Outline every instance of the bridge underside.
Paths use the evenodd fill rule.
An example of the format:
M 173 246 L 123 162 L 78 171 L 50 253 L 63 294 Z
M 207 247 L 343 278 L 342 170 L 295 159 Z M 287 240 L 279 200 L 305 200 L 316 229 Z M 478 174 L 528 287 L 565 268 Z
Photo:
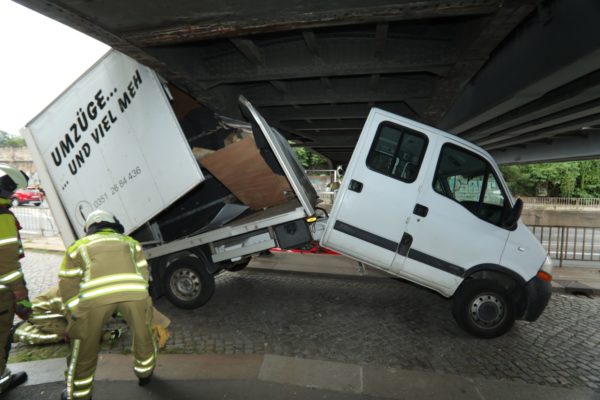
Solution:
M 15 0 L 20 3 L 98 39 L 149 66 L 217 113 L 240 118 L 237 97 L 243 93 L 269 121 L 296 144 L 311 147 L 338 165 L 348 161 L 370 107 L 375 106 L 449 130 L 488 149 L 503 162 L 515 162 L 600 157 L 597 137 L 600 127 L 600 38 L 595 27 L 600 17 L 600 7 L 596 0 L 580 0 L 575 4 L 567 0 L 445 0 L 398 1 L 314 0 L 248 2 L 241 0 L 223 2 L 118 0 L 92 1 L 68 0 Z

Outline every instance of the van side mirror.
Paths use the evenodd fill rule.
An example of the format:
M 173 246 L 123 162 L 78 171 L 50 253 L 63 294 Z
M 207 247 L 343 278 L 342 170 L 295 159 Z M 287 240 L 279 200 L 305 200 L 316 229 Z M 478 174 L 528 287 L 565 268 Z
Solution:
M 523 202 L 519 197 L 515 202 L 514 206 L 512 208 L 506 216 L 502 224 L 503 227 L 512 230 L 516 228 L 516 225 L 521 215 L 523 207 Z

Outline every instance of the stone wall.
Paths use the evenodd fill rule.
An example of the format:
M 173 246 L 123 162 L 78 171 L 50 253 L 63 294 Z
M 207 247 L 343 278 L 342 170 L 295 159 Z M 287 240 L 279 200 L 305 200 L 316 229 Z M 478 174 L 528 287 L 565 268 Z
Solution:
M 0 163 L 7 164 L 18 168 L 24 171 L 31 177 L 35 174 L 36 170 L 32 160 L 32 156 L 27 147 L 23 146 L 24 147 L 0 147 Z
M 537 209 L 524 209 L 522 215 L 523 222 L 528 225 L 564 226 L 581 227 L 600 227 L 600 210 L 596 209 L 586 210 L 580 210 L 558 209 L 549 208 L 545 209 L 535 208 Z

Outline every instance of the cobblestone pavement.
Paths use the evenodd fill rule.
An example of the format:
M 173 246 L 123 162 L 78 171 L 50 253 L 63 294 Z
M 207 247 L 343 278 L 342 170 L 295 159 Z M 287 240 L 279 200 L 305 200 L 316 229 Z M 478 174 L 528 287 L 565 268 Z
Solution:
M 217 277 L 217 289 L 213 298 L 206 306 L 196 310 L 179 310 L 162 298 L 154 305 L 173 320 L 167 352 L 233 354 L 241 353 L 272 354 L 411 369 L 431 370 L 471 377 L 482 377 L 555 386 L 600 388 L 600 300 L 555 294 L 544 314 L 534 324 L 518 321 L 511 332 L 495 340 L 482 340 L 471 337 L 458 328 L 451 315 L 451 303 L 433 292 L 394 279 L 348 278 L 252 271 L 244 271 L 237 273 L 223 273 Z M 33 295 L 55 284 L 60 255 L 30 252 L 24 263 L 24 269 Z M 130 342 L 126 334 L 114 348 L 104 347 L 104 351 L 126 352 Z M 12 357 L 35 354 L 31 347 L 17 346 Z M 45 346 L 49 356 L 65 353 L 62 346 Z

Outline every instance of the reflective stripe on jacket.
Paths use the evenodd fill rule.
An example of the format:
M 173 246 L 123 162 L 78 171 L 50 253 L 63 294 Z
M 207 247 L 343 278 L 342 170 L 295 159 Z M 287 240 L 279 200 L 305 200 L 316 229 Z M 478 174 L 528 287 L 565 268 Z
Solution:
M 18 231 L 20 227 L 14 215 L 7 209 L 10 202 L 6 199 L 0 197 L 0 284 L 8 286 L 13 291 L 24 289 L 25 283 L 19 261 L 23 254 L 22 245 Z
M 96 305 L 112 304 L 117 302 L 139 300 L 147 298 L 148 294 L 148 268 L 139 243 L 128 236 L 119 234 L 111 230 L 105 230 L 83 238 L 77 241 L 67 249 L 62 262 L 59 273 L 61 295 L 68 309 L 72 309 L 79 304 Z

